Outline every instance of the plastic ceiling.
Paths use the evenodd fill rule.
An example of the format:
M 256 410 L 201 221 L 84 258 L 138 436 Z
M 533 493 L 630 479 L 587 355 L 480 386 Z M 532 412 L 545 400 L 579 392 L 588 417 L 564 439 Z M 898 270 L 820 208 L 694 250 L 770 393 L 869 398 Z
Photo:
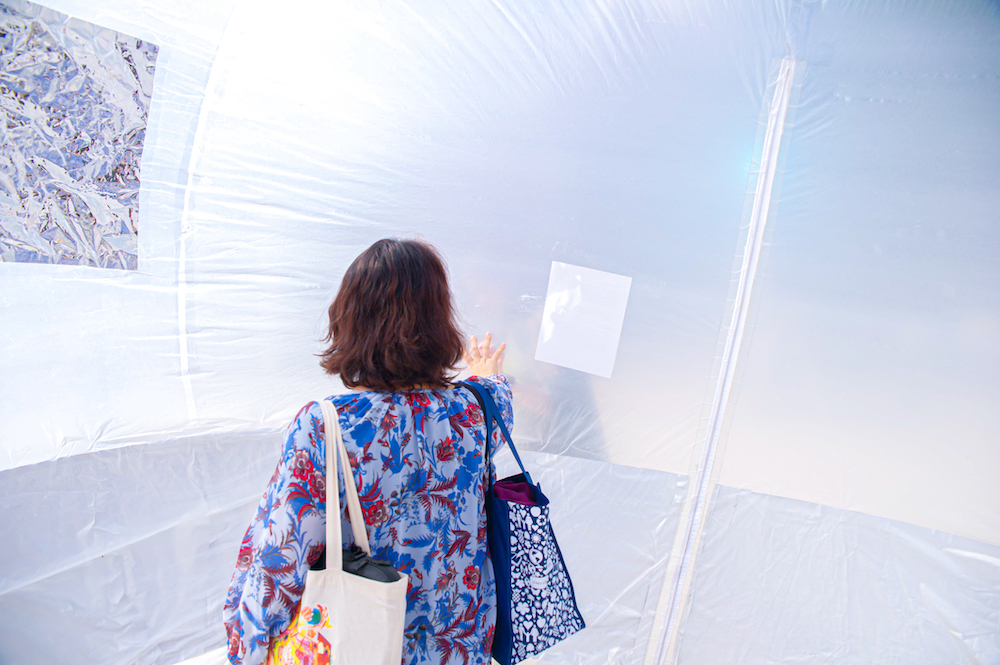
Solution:
M 443 250 L 468 332 L 491 331 L 509 344 L 506 369 L 515 386 L 515 436 L 553 500 L 553 517 L 589 628 L 540 657 L 552 663 L 987 663 L 1000 661 L 1000 307 L 1000 8 L 985 0 L 948 1 L 550 2 L 175 2 L 64 0 L 47 7 L 159 45 L 143 155 L 137 271 L 0 262 L 0 501 L 7 538 L 0 542 L 0 662 L 176 663 L 222 646 L 221 606 L 243 532 L 276 461 L 282 429 L 304 402 L 343 389 L 321 373 L 316 360 L 326 307 L 352 257 L 380 236 L 421 236 Z M 533 360 L 552 260 L 633 278 L 613 376 L 607 379 Z

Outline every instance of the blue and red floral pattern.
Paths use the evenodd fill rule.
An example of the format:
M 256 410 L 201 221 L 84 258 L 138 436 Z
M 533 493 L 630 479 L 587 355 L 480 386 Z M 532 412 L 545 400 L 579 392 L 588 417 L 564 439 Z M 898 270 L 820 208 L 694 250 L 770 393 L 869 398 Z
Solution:
M 385 560 L 410 577 L 402 665 L 482 665 L 489 662 L 495 622 L 495 585 L 488 555 L 485 516 L 486 470 L 481 409 L 468 389 L 397 392 L 354 392 L 330 398 L 337 408 L 364 514 L 374 558 Z M 223 612 L 229 643 L 229 660 L 235 665 L 259 665 L 265 662 L 271 637 L 279 635 L 291 622 L 304 589 L 306 574 L 325 546 L 325 440 L 321 406 L 314 401 L 303 408 L 287 430 L 282 456 L 243 540 Z M 504 375 L 472 378 L 490 389 L 508 427 L 512 427 L 511 390 Z M 353 540 L 342 509 L 345 543 Z

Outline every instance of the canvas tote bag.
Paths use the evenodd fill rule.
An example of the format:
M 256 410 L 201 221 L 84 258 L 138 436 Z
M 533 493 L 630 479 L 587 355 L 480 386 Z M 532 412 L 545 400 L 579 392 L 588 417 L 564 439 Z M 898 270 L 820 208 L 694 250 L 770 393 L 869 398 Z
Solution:
M 343 571 L 343 549 L 339 504 L 339 485 L 336 460 L 338 453 L 344 478 L 349 518 L 356 543 L 370 556 L 370 548 L 358 495 L 335 407 L 328 400 L 321 400 L 325 429 L 326 453 L 326 570 L 310 570 L 307 574 L 304 593 L 297 612 L 287 630 L 271 640 L 267 663 L 273 665 L 399 665 L 402 659 L 402 645 L 405 622 L 408 577 L 401 573 L 398 581 L 384 582 Z

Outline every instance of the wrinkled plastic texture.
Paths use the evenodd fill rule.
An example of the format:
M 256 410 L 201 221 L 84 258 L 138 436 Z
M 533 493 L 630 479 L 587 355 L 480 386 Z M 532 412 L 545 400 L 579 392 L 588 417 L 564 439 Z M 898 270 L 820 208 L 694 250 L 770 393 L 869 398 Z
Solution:
M 140 164 L 158 47 L 114 31 L 81 21 L 29 2 L 11 2 L 0 6 L 0 41 L 2 52 L 0 106 L 4 121 L 4 138 L 0 153 L 0 261 L 86 265 L 106 268 L 135 269 L 137 265 L 138 198 L 140 183 Z
M 850 511 L 720 486 L 705 536 L 678 661 L 680 665 L 711 663 L 763 664 L 805 662 L 821 664 L 904 663 L 995 663 L 1000 657 L 1000 548 L 938 531 Z
M 243 532 L 275 464 L 284 426 L 304 402 L 343 389 L 317 367 L 326 309 L 349 262 L 378 237 L 423 236 L 445 254 L 464 326 L 509 344 L 505 368 L 515 392 L 515 438 L 552 501 L 554 523 L 588 628 L 540 656 L 551 663 L 654 663 L 659 652 L 668 569 L 686 549 L 696 554 L 692 589 L 675 645 L 680 662 L 794 662 L 822 652 L 843 635 L 860 662 L 916 660 L 895 629 L 983 663 L 996 658 L 995 566 L 1000 500 L 988 475 L 996 465 L 997 362 L 1000 351 L 996 225 L 1000 16 L 991 2 L 801 2 L 645 1 L 442 3 L 177 2 L 57 0 L 51 9 L 159 46 L 143 148 L 136 271 L 0 261 L 0 501 L 7 538 L 0 545 L 0 661 L 171 664 L 224 645 L 220 608 Z M 734 259 L 741 251 L 778 64 L 786 56 L 800 63 L 768 223 L 768 253 L 756 277 L 754 327 L 747 332 L 713 473 L 724 485 L 708 497 L 706 530 L 684 547 L 683 526 L 719 373 L 719 342 L 729 331 Z M 553 260 L 632 278 L 611 379 L 534 360 Z M 876 577 L 857 557 L 876 559 L 888 578 L 931 580 L 926 589 L 903 581 L 884 594 L 855 585 L 840 570 Z M 814 596 L 842 608 L 863 599 L 863 610 L 832 629 L 806 607 Z M 924 625 L 905 617 L 914 606 L 944 613 Z M 746 640 L 755 629 L 768 634 L 766 653 Z M 943 624 L 979 639 L 938 638 Z M 764 596 L 779 615 L 757 612 Z
M 233 571 L 232 553 L 238 549 L 249 519 L 276 464 L 274 434 L 246 431 L 76 455 L 1 473 L 3 526 L 19 536 L 0 541 L 3 574 L 0 584 L 0 649 L 5 663 L 99 662 L 104 663 L 174 663 L 218 646 L 223 638 L 220 626 L 224 592 Z

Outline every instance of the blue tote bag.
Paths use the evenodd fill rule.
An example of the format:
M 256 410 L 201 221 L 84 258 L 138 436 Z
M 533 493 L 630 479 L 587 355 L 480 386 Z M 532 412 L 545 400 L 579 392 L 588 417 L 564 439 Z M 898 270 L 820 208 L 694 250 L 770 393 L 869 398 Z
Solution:
M 572 584 L 549 519 L 549 500 L 526 471 L 494 400 L 486 388 L 473 382 L 462 383 L 474 393 L 483 411 L 486 426 L 487 468 L 490 469 L 493 424 L 497 424 L 523 473 L 493 482 L 491 472 L 486 502 L 488 544 L 496 581 L 497 597 L 497 620 L 492 650 L 493 658 L 501 665 L 512 665 L 541 652 L 585 627 L 585 623 L 578 609 Z

